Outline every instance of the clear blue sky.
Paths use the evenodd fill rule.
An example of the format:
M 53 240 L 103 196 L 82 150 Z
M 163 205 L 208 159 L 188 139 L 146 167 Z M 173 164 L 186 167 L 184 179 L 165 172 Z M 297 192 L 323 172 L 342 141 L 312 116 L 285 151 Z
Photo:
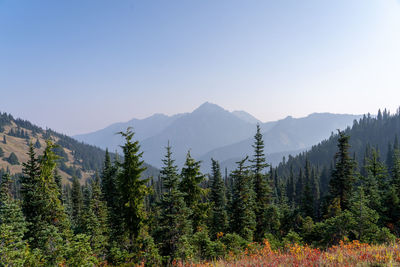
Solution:
M 96 130 L 114 122 L 146 117 L 154 113 L 171 114 L 190 111 L 205 101 L 216 103 L 229 110 L 245 110 L 264 121 L 276 120 L 291 115 L 298 117 L 314 112 L 357 113 L 375 112 L 379 108 L 385 107 L 394 111 L 400 104 L 400 2 L 396 0 L 281 0 L 277 1 L 211 0 L 162 0 L 158 1 L 146 0 L 92 0 L 45 1 L 37 0 L 0 0 L 0 110 L 68 134 L 75 134 Z

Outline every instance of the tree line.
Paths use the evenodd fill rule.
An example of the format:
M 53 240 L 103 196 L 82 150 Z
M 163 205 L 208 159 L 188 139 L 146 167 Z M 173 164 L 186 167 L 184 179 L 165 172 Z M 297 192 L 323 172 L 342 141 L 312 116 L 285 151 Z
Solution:
M 308 157 L 317 149 L 323 152 L 323 145 L 315 147 L 309 152 L 288 160 L 274 168 L 267 164 L 262 135 L 257 125 L 253 146 L 254 154 L 238 162 L 235 170 L 223 175 L 218 161 L 212 159 L 212 168 L 209 176 L 200 172 L 201 162 L 195 160 L 188 151 L 184 165 L 180 171 L 174 161 L 171 145 L 167 144 L 160 176 L 143 179 L 144 165 L 139 143 L 134 140 L 134 134 L 130 129 L 120 133 L 125 140 L 122 156 L 111 159 L 110 153 L 106 152 L 102 170 L 83 186 L 77 177 L 73 178 L 71 186 L 63 186 L 57 170 L 57 156 L 54 150 L 56 145 L 49 140 L 42 155 L 36 155 L 34 145 L 30 144 L 28 162 L 24 162 L 19 191 L 12 186 L 15 182 L 6 172 L 2 176 L 0 202 L 0 263 L 33 266 L 47 265 L 89 266 L 99 264 L 119 265 L 144 263 L 149 266 L 170 265 L 177 261 L 199 261 L 225 257 L 242 251 L 251 242 L 262 243 L 266 238 L 274 248 L 281 248 L 290 243 L 306 243 L 312 246 L 325 248 L 344 240 L 358 240 L 371 243 L 393 242 L 400 233 L 400 148 L 396 138 L 388 147 L 387 158 L 383 162 L 377 148 L 367 144 L 361 165 L 351 150 L 349 130 L 339 132 L 330 139 L 336 141 L 336 150 L 328 164 L 317 164 Z M 385 119 L 377 117 L 364 124 L 367 136 L 378 122 Z M 385 117 L 388 124 L 393 119 L 397 115 Z M 358 122 L 352 129 L 358 129 Z

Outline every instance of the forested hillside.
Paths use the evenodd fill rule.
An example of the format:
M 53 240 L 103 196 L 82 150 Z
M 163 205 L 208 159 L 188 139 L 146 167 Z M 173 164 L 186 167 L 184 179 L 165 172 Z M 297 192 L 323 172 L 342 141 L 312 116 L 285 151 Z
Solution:
M 54 141 L 58 146 L 54 148 L 55 153 L 61 158 L 58 161 L 58 167 L 59 173 L 63 179 L 64 183 L 71 180 L 74 175 L 83 182 L 102 169 L 105 151 L 95 146 L 85 144 L 65 135 L 56 132 L 50 129 L 43 129 L 34 125 L 28 121 L 20 119 L 15 119 L 12 115 L 5 113 L 0 113 L 0 169 L 9 170 L 11 174 L 18 174 L 22 173 L 22 164 L 28 160 L 27 152 L 30 142 L 34 144 L 35 149 L 39 154 L 44 151 L 46 140 L 50 139 Z M 158 170 L 146 164 L 147 168 L 145 175 L 158 177 Z M 111 158 L 115 157 L 114 153 L 111 153 Z
M 159 179 L 143 179 L 144 166 L 140 144 L 130 129 L 121 134 L 125 141 L 122 158 L 114 160 L 105 152 L 102 171 L 82 186 L 75 176 L 71 186 L 61 186 L 55 173 L 56 163 L 54 144 L 48 140 L 43 152 L 36 153 L 33 143 L 29 148 L 28 160 L 24 165 L 20 188 L 12 186 L 16 180 L 4 172 L 1 185 L 0 232 L 7 241 L 0 243 L 0 259 L 8 264 L 17 262 L 30 266 L 42 266 L 64 264 L 70 266 L 93 265 L 183 265 L 219 259 L 228 262 L 238 258 L 267 263 L 272 258 L 285 263 L 285 256 L 278 251 L 287 251 L 291 262 L 307 262 L 307 257 L 298 258 L 299 253 L 309 253 L 316 261 L 336 263 L 331 252 L 342 253 L 347 249 L 365 248 L 364 257 L 371 257 L 375 250 L 381 253 L 398 253 L 395 241 L 400 235 L 400 148 L 396 137 L 400 131 L 400 110 L 392 116 L 386 110 L 375 118 L 368 115 L 355 122 L 352 128 L 340 131 L 307 152 L 283 162 L 276 168 L 271 168 L 265 155 L 265 146 L 260 126 L 256 127 L 252 146 L 253 154 L 237 162 L 235 170 L 229 173 L 222 171 L 218 161 L 212 159 L 210 175 L 201 173 L 201 164 L 188 151 L 183 168 L 178 169 L 174 159 L 173 147 L 167 146 L 162 159 L 163 164 Z M 364 262 L 399 262 L 399 259 L 360 258 Z M 358 250 L 345 257 L 346 262 L 357 262 Z M 386 247 L 362 245 L 358 242 L 387 245 Z M 339 243 L 324 254 L 320 252 Z

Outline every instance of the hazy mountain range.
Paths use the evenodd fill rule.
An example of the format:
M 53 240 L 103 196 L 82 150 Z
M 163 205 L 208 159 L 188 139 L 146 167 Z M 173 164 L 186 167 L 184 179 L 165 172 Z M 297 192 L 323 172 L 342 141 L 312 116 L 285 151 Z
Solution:
M 322 113 L 315 113 L 303 118 L 295 118 L 289 117 L 276 121 L 264 123 L 245 111 L 236 111 L 230 112 L 217 105 L 206 102 L 190 113 L 186 113 L 169 116 L 161 114 L 156 114 L 144 119 L 133 119 L 127 122 L 113 124 L 103 129 L 91 133 L 73 136 L 78 140 L 114 151 L 119 149 L 122 139 L 114 133 L 123 131 L 128 127 L 133 127 L 136 139 L 140 141 L 144 159 L 148 163 L 157 167 L 161 167 L 163 157 L 165 153 L 165 146 L 170 143 L 176 163 L 181 167 L 184 162 L 187 153 L 189 149 L 193 157 L 203 161 L 203 171 L 208 171 L 211 157 L 220 161 L 222 165 L 231 168 L 232 164 L 246 155 L 252 156 L 252 145 L 257 122 L 260 126 L 264 135 L 265 149 L 269 162 L 276 165 L 284 156 L 290 154 L 294 155 L 329 137 L 331 132 L 351 126 L 354 120 L 362 116 L 357 115 Z

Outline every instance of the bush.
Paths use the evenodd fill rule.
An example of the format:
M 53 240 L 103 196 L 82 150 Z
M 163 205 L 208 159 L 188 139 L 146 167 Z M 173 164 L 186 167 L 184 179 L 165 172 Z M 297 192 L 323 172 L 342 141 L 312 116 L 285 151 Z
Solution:
M 220 239 L 225 246 L 228 253 L 229 251 L 235 254 L 235 255 L 239 255 L 246 246 L 247 246 L 248 242 L 240 236 L 236 234 L 227 234 Z
M 266 234 L 264 239 L 268 240 L 268 241 L 270 245 L 272 250 L 277 250 L 283 247 L 282 243 L 277 237 L 270 233 Z
M 380 229 L 379 229 L 376 234 L 374 242 L 379 243 L 387 243 L 389 244 L 395 242 L 396 238 L 396 236 L 392 234 L 388 228 L 384 227 Z
M 301 236 L 297 233 L 291 230 L 290 230 L 288 234 L 283 238 L 283 243 L 286 247 L 286 245 L 297 243 L 295 244 L 302 244 L 302 240 Z

